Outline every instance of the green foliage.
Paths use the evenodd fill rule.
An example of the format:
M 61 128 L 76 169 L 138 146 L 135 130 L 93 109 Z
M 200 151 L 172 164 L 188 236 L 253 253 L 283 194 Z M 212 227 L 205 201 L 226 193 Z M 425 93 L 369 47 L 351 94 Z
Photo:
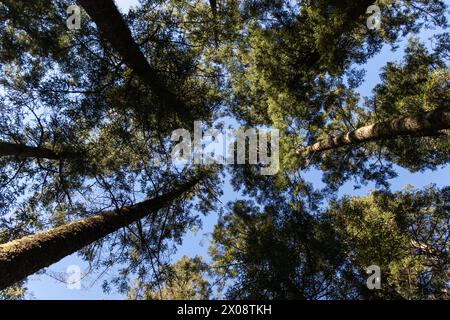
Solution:
M 0 300 L 22 300 L 25 298 L 26 288 L 23 287 L 22 284 L 16 284 L 12 286 L 3 290 L 0 290 Z
M 113 284 L 124 293 L 128 290 L 127 278 L 133 274 L 153 275 L 150 265 L 165 252 L 164 264 L 180 243 L 184 232 L 200 224 L 198 214 L 193 212 L 194 208 L 205 214 L 214 207 L 214 198 L 210 194 L 221 194 L 211 185 L 219 185 L 219 179 L 216 168 L 187 168 L 183 171 L 169 162 L 172 130 L 180 128 L 192 129 L 194 120 L 213 121 L 213 111 L 217 110 L 220 82 L 218 67 L 212 64 L 207 56 L 212 47 L 210 39 L 201 35 L 190 22 L 179 24 L 183 20 L 195 19 L 200 22 L 209 17 L 209 13 L 200 1 L 194 7 L 175 1 L 171 3 L 148 3 L 124 17 L 148 60 L 163 75 L 161 79 L 186 103 L 186 112 L 174 113 L 168 110 L 146 83 L 127 67 L 90 21 L 89 16 L 82 12 L 82 29 L 69 31 L 66 26 L 66 8 L 73 3 L 65 1 L 43 1 L 27 2 L 1 1 L 0 6 L 1 35 L 0 50 L 1 71 L 0 76 L 0 139 L 4 141 L 48 148 L 57 152 L 72 151 L 80 156 L 58 161 L 42 159 L 0 158 L 0 227 L 1 243 L 95 214 L 106 209 L 120 208 L 163 193 L 171 188 L 173 183 L 200 174 L 205 178 L 196 190 L 157 215 L 151 216 L 82 250 L 81 255 L 97 269 L 123 264 L 121 273 L 106 281 L 104 288 L 108 290 Z M 199 204 L 189 201 L 198 196 Z
M 233 284 L 227 291 L 227 297 L 237 299 L 320 299 L 328 297 L 335 289 L 338 284 L 335 272 L 342 262 L 339 252 L 340 245 L 336 240 L 333 231 L 327 223 L 307 214 L 302 207 L 293 208 L 287 205 L 267 206 L 262 212 L 250 202 L 239 201 L 229 206 L 230 212 L 222 216 L 215 228 L 213 235 L 213 240 L 210 251 L 214 261 L 212 266 L 218 278 L 223 280 L 224 287 L 231 279 Z
M 83 10 L 81 30 L 66 29 L 66 9 L 72 1 L 0 1 L 0 141 L 47 148 L 59 153 L 72 153 L 78 156 L 55 160 L 0 156 L 0 244 L 106 210 L 120 208 L 163 193 L 177 182 L 200 174 L 204 179 L 194 191 L 170 206 L 80 251 L 95 271 L 117 267 L 119 272 L 104 282 L 105 292 L 114 288 L 134 299 L 206 299 L 214 297 L 212 274 L 228 297 L 260 299 L 307 299 L 384 298 L 429 299 L 448 298 L 448 189 L 407 190 L 391 195 L 388 180 L 396 176 L 394 164 L 415 172 L 448 164 L 450 149 L 448 130 L 419 137 L 403 137 L 336 149 L 306 157 L 295 152 L 303 147 L 375 122 L 390 120 L 408 114 L 447 108 L 449 99 L 449 33 L 438 34 L 432 53 L 412 37 L 401 63 L 387 62 L 372 96 L 362 102 L 357 90 L 366 74 L 363 65 L 387 44 L 393 47 L 406 35 L 430 27 L 447 27 L 445 2 L 438 0 L 412 0 L 393 5 L 387 0 L 376 0 L 382 11 L 381 30 L 368 30 L 366 9 L 374 1 L 326 0 L 287 1 L 253 0 L 218 0 L 213 8 L 204 0 L 144 0 L 123 17 L 147 62 L 158 72 L 159 81 L 183 103 L 184 109 L 161 100 L 152 87 L 124 62 Z M 229 166 L 233 187 L 251 200 L 236 201 L 223 212 L 214 231 L 211 248 L 212 266 L 199 259 L 183 257 L 173 264 L 171 259 L 187 230 L 201 226 L 199 214 L 217 210 L 223 167 L 187 167 L 182 169 L 169 162 L 172 130 L 182 128 L 192 130 L 194 120 L 211 125 L 224 114 L 238 120 L 245 127 L 265 127 L 281 129 L 281 170 L 276 176 L 259 176 L 256 165 Z M 337 190 L 352 178 L 358 186 L 374 180 L 379 191 L 367 197 L 338 199 L 323 210 L 324 200 L 335 199 Z M 379 264 L 383 271 L 383 290 L 370 292 L 365 285 L 365 268 L 371 264 Z M 310 168 L 321 171 L 326 188 L 317 191 L 303 173 Z M 26 292 L 22 283 L 0 293 L 0 299 L 21 299 Z M 130 289 L 130 279 L 137 280 Z
M 413 171 L 437 167 L 446 161 L 448 146 L 446 136 L 396 139 L 384 143 L 377 142 L 357 147 L 352 146 L 301 158 L 295 151 L 320 140 L 346 133 L 375 121 L 384 121 L 409 111 L 430 110 L 446 106 L 448 99 L 447 59 L 448 45 L 445 35 L 440 36 L 436 52 L 431 54 L 420 45 L 412 43 L 407 52 L 403 67 L 389 64 L 382 77 L 383 82 L 366 105 L 359 104 L 360 97 L 356 90 L 364 75 L 364 70 L 358 68 L 380 50 L 387 42 L 394 46 L 399 37 L 410 32 L 414 33 L 428 25 L 446 27 L 445 6 L 442 1 L 410 1 L 401 5 L 388 6 L 388 1 L 378 1 L 382 11 L 382 30 L 372 31 L 367 30 L 365 11 L 372 1 L 327 1 L 277 2 L 255 1 L 242 15 L 242 36 L 229 44 L 228 55 L 224 55 L 224 65 L 230 74 L 229 87 L 230 113 L 249 126 L 262 126 L 278 128 L 282 131 L 281 146 L 281 169 L 289 172 L 310 167 L 321 170 L 329 190 L 336 191 L 342 184 L 351 179 L 358 180 L 357 185 L 372 180 L 379 186 L 387 187 L 389 179 L 396 176 L 391 164 L 403 166 Z M 392 86 L 388 91 L 381 89 Z
M 332 221 L 345 248 L 344 252 L 359 268 L 358 272 L 362 274 L 369 265 L 378 265 L 382 271 L 382 290 L 372 292 L 376 298 L 396 298 L 400 297 L 406 299 L 449 299 L 449 277 L 448 273 L 450 253 L 448 245 L 450 234 L 449 224 L 450 214 L 450 198 L 449 187 L 441 190 L 431 186 L 421 190 L 416 190 L 410 187 L 399 193 L 375 192 L 369 196 L 360 198 L 346 198 L 332 205 L 326 214 Z
M 154 284 L 138 283 L 128 294 L 128 298 L 133 299 L 160 300 L 206 300 L 210 298 L 211 292 L 211 285 L 205 277 L 209 269 L 208 265 L 204 263 L 200 257 L 190 258 L 184 256 L 172 265 L 166 265 L 162 267 L 159 276 L 159 282 Z
M 249 203 L 239 201 L 231 205 L 228 213 L 222 216 L 215 228 L 212 245 L 210 249 L 214 262 L 212 266 L 217 278 L 222 279 L 225 286 L 230 280 L 232 285 L 227 287 L 227 297 L 245 299 L 448 299 L 449 281 L 448 273 L 450 252 L 448 247 L 449 235 L 449 209 L 450 201 L 448 187 L 440 190 L 432 186 L 422 190 L 415 190 L 410 187 L 399 193 L 375 192 L 366 197 L 345 198 L 332 204 L 324 213 L 312 215 L 299 204 L 268 206 L 262 210 Z M 366 269 L 372 265 L 378 265 L 382 271 L 382 290 L 368 290 L 366 283 Z
M 450 48 L 448 43 L 441 43 L 445 38 L 440 37 L 437 41 L 437 50 L 430 54 L 423 45 L 415 39 L 411 38 L 402 64 L 388 63 L 381 76 L 383 82 L 375 87 L 373 98 L 366 102 L 371 111 L 368 117 L 368 122 L 376 122 L 382 120 L 391 119 L 404 115 L 434 110 L 440 108 L 446 108 L 450 99 L 449 85 L 450 81 L 450 72 L 448 66 L 448 52 Z M 435 133 L 431 132 L 429 137 L 404 137 L 387 141 L 380 145 L 380 155 L 390 162 L 397 164 L 414 172 L 427 169 L 434 169 L 448 162 L 448 156 L 450 152 L 450 143 L 447 132 Z

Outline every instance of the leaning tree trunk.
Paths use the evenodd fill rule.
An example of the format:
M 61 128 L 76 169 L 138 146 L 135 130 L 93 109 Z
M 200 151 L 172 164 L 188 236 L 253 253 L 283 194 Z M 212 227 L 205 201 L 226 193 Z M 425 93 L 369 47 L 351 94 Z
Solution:
M 36 158 L 54 160 L 60 160 L 64 158 L 74 158 L 82 155 L 75 152 L 66 151 L 60 152 L 56 152 L 52 150 L 47 148 L 41 147 L 28 146 L 24 144 L 18 144 L 0 141 L 0 157 L 5 156 L 16 156 L 22 158 Z
M 162 208 L 166 207 L 176 199 L 193 188 L 201 180 L 196 178 L 161 196 L 153 198 L 129 207 L 114 211 L 110 211 L 62 226 L 13 241 L 0 246 L 0 290 L 5 288 L 46 267 L 98 240 Z
M 174 94 L 164 84 L 164 77 L 156 69 L 151 66 L 133 38 L 131 32 L 115 4 L 113 0 L 77 0 L 93 20 L 102 34 L 123 59 L 124 63 L 143 79 L 153 92 L 162 102 L 167 104 L 172 107 L 177 107 L 183 110 L 184 106 L 182 102 L 178 100 Z
M 446 108 L 441 108 L 429 112 L 406 116 L 388 121 L 381 122 L 371 125 L 359 128 L 344 135 L 318 142 L 312 145 L 297 151 L 297 154 L 304 155 L 312 154 L 338 148 L 349 145 L 355 145 L 371 141 L 390 139 L 394 139 L 400 136 L 425 136 L 436 133 L 441 130 L 450 129 L 450 110 Z

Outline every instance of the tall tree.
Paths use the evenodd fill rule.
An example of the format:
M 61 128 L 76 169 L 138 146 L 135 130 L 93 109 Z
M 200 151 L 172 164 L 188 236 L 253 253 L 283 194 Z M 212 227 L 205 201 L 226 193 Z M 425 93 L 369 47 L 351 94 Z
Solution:
M 118 230 L 151 214 L 157 214 L 158 210 L 169 205 L 179 197 L 188 192 L 199 182 L 198 178 L 192 180 L 165 194 L 145 201 L 130 207 L 126 207 L 115 211 L 107 212 L 78 221 L 73 222 L 44 232 L 39 233 L 0 245 L 0 269 L 2 276 L 0 283 L 0 289 L 4 289 L 31 274 L 54 263 L 113 232 Z
M 356 278 L 363 279 L 367 277 L 366 270 L 370 265 L 378 265 L 381 270 L 381 290 L 367 290 L 364 281 L 360 282 L 362 297 L 370 297 L 380 299 L 398 298 L 409 299 L 449 299 L 449 279 L 450 249 L 448 245 L 450 234 L 450 217 L 449 212 L 450 196 L 448 187 L 441 189 L 431 186 L 421 190 L 415 190 L 411 186 L 398 193 L 374 192 L 368 197 L 347 197 L 338 202 L 331 205 L 326 215 L 330 218 L 343 244 L 343 254 L 352 262 L 353 268 L 346 271 L 356 274 Z
M 214 260 L 213 269 L 218 279 L 225 278 L 224 283 L 233 283 L 226 286 L 228 298 L 256 299 L 448 299 L 449 281 L 448 269 L 450 254 L 448 246 L 449 236 L 449 200 L 448 188 L 439 189 L 432 186 L 421 190 L 415 190 L 410 187 L 399 193 L 375 192 L 366 197 L 348 197 L 332 204 L 324 212 L 311 214 L 300 204 L 292 201 L 290 205 L 260 208 L 241 201 L 234 203 L 216 225 L 210 250 Z M 381 290 L 369 290 L 366 284 L 368 276 L 365 271 L 374 264 L 381 268 Z
M 317 143 L 304 149 L 297 150 L 299 154 L 305 153 L 310 156 L 313 154 L 345 146 L 360 144 L 371 141 L 393 139 L 403 136 L 419 136 L 438 135 L 440 130 L 450 129 L 450 109 L 442 108 L 425 113 L 405 116 L 401 118 L 389 121 L 382 122 L 360 128 L 341 136 L 323 141 Z
M 330 225 L 310 215 L 301 204 L 291 206 L 285 203 L 259 208 L 251 203 L 239 201 L 230 205 L 229 212 L 222 216 L 214 230 L 212 243 L 210 249 L 214 261 L 212 268 L 217 277 L 227 289 L 226 297 L 234 299 L 295 299 L 299 300 L 328 298 L 340 284 L 339 270 L 344 259 L 340 254 L 341 245 L 338 241 Z
M 170 92 L 165 83 L 164 76 L 153 67 L 149 63 L 135 42 L 130 31 L 121 14 L 112 0 L 103 0 L 97 1 L 79 0 L 82 6 L 92 18 L 103 35 L 117 52 L 121 55 L 125 64 L 126 64 L 143 79 L 144 79 L 154 93 L 169 110 L 174 109 L 182 113 L 186 113 L 187 106 L 180 100 L 176 96 L 173 92 Z
M 408 33 L 418 33 L 423 27 L 447 27 L 445 2 L 438 0 L 387 1 L 313 0 L 301 1 L 191 0 L 143 1 L 127 13 L 121 13 L 112 0 L 78 1 L 81 7 L 81 29 L 69 31 L 66 25 L 68 0 L 0 1 L 0 223 L 0 248 L 32 262 L 18 266 L 22 277 L 61 258 L 65 254 L 77 251 L 96 269 L 120 266 L 120 270 L 104 283 L 105 292 L 114 284 L 121 293 L 130 293 L 130 279 L 137 279 L 136 297 L 155 297 L 162 292 L 169 298 L 195 296 L 205 298 L 211 293 L 203 275 L 208 267 L 197 259 L 184 259 L 174 264 L 170 258 L 187 230 L 200 224 L 199 214 L 217 209 L 221 166 L 201 170 L 202 180 L 190 195 L 198 201 L 165 201 L 157 215 L 135 209 L 147 199 L 157 199 L 175 188 L 176 182 L 196 175 L 197 169 L 189 165 L 182 170 L 170 161 L 171 134 L 174 129 L 191 129 L 196 119 L 210 125 L 222 115 L 232 116 L 246 127 L 273 127 L 281 130 L 281 171 L 275 176 L 259 176 L 257 165 L 230 166 L 232 185 L 254 201 L 237 201 L 220 219 L 214 233 L 212 269 L 234 283 L 227 292 L 230 297 L 309 299 L 340 298 L 446 298 L 445 275 L 439 268 L 446 268 L 442 238 L 449 221 L 443 220 L 445 189 L 390 194 L 387 190 L 397 164 L 413 172 L 449 164 L 448 79 L 449 35 L 438 35 L 432 53 L 416 40 L 411 39 L 402 63 L 388 62 L 371 97 L 361 103 L 357 90 L 364 77 L 363 65 L 386 45 L 394 45 Z M 365 198 L 336 200 L 339 187 L 351 178 L 360 184 L 372 180 L 386 190 Z M 382 292 L 366 291 L 364 269 L 371 260 L 380 264 L 388 277 Z M 83 230 L 80 243 L 71 241 L 67 249 L 40 251 L 37 245 L 53 246 L 44 240 L 78 237 L 77 229 Z M 367 29 L 367 8 L 375 2 L 381 9 L 381 26 L 376 30 Z M 319 190 L 306 178 L 305 169 L 320 169 L 326 188 Z M 1 293 L 0 297 L 23 297 L 24 281 Z M 134 220 L 117 222 L 125 208 L 139 216 Z M 116 220 L 103 230 L 101 220 Z M 326 211 L 323 200 L 335 199 Z M 90 228 L 81 222 L 92 221 L 98 228 Z M 386 259 L 379 258 L 371 251 L 386 253 Z M 390 256 L 384 248 L 397 252 L 397 257 Z M 37 255 L 28 260 L 27 248 Z M 178 274 L 184 287 L 173 279 Z M 434 234 L 427 222 L 433 222 Z M 194 282 L 184 281 L 192 275 Z
M 386 44 L 394 45 L 400 36 L 409 32 L 418 32 L 428 18 L 433 17 L 428 23 L 445 28 L 447 24 L 445 16 L 446 5 L 441 1 L 411 1 L 404 5 L 389 5 L 385 2 L 380 2 L 382 22 L 381 29 L 372 31 L 366 27 L 366 9 L 372 2 L 303 1 L 294 5 L 283 1 L 272 4 L 260 0 L 250 11 L 255 18 L 243 22 L 246 32 L 235 41 L 230 43 L 229 55 L 224 55 L 224 65 L 230 73 L 229 102 L 231 113 L 250 127 L 259 125 L 277 128 L 282 132 L 281 144 L 282 164 L 284 171 L 300 171 L 311 166 L 324 171 L 324 181 L 333 191 L 351 178 L 357 178 L 362 181 L 373 180 L 378 184 L 386 186 L 388 179 L 395 175 L 389 162 L 405 166 L 405 156 L 410 145 L 403 141 L 413 141 L 417 150 L 414 158 L 422 160 L 413 170 L 438 166 L 443 157 L 435 155 L 433 146 L 445 144 L 446 137 L 439 132 L 431 138 L 428 130 L 398 139 L 398 132 L 392 130 L 388 138 L 383 134 L 374 142 L 356 146 L 352 144 L 340 150 L 334 149 L 326 153 L 314 152 L 299 157 L 295 150 L 312 150 L 316 143 L 326 144 L 334 137 L 341 142 L 347 133 L 353 134 L 358 128 L 365 129 L 369 126 L 410 116 L 416 117 L 441 108 L 447 108 L 444 98 L 448 92 L 446 67 L 448 54 L 448 45 L 441 46 L 440 51 L 430 53 L 413 42 L 408 50 L 403 66 L 398 67 L 397 75 L 402 74 L 404 82 L 415 83 L 416 95 L 411 86 L 398 87 L 403 83 L 386 78 L 368 104 L 362 105 L 356 90 L 363 78 L 365 72 L 359 68 Z M 380 105 L 385 98 L 390 98 L 390 110 L 396 110 L 401 112 L 381 113 Z M 381 89 L 382 85 L 398 89 L 387 97 Z M 374 155 L 386 150 L 386 145 L 391 147 L 378 158 L 386 158 L 388 163 L 379 163 Z M 441 124 L 437 126 L 435 132 L 449 127 Z M 421 106 L 419 97 L 424 98 Z M 389 108 L 387 102 L 382 108 Z M 442 155 L 447 152 L 443 146 Z M 417 148 L 417 143 L 424 147 Z M 346 161 L 338 160 L 344 157 Z
M 177 261 L 170 265 L 163 266 L 159 276 L 159 281 L 148 283 L 137 282 L 135 287 L 131 288 L 127 296 L 131 299 L 162 300 L 206 300 L 210 298 L 212 290 L 211 285 L 206 278 L 209 272 L 209 266 L 202 261 L 201 257 L 188 258 L 187 256 L 183 256 Z
M 189 129 L 195 120 L 211 121 L 212 112 L 217 106 L 218 68 L 209 68 L 199 62 L 208 46 L 208 38 L 191 36 L 188 27 L 180 28 L 177 20 L 197 10 L 186 11 L 177 16 L 171 15 L 174 4 L 154 8 L 151 3 L 124 16 L 111 6 L 124 33 L 136 36 L 136 43 L 121 51 L 116 46 L 116 36 L 107 38 L 105 30 L 89 22 L 89 17 L 82 11 L 82 29 L 69 31 L 66 25 L 68 1 L 42 1 L 33 2 L 2 1 L 0 5 L 1 51 L 0 93 L 2 97 L 0 120 L 0 135 L 5 157 L 0 158 L 0 203 L 1 207 L 0 226 L 1 242 L 5 243 L 55 227 L 62 227 L 71 222 L 89 217 L 91 212 L 113 211 L 128 207 L 147 198 L 153 198 L 170 189 L 172 183 L 184 177 L 192 170 L 181 171 L 170 163 L 170 135 L 173 130 L 182 127 Z M 185 230 L 199 224 L 197 212 L 190 212 L 194 204 L 174 202 L 155 216 L 150 215 L 111 234 L 80 250 L 83 257 L 99 267 L 108 266 L 112 263 L 123 264 L 130 274 L 149 267 L 163 251 L 171 251 L 173 245 L 179 242 Z M 157 95 L 164 94 L 162 82 L 185 104 L 184 115 L 167 111 L 166 101 Z M 122 59 L 130 56 L 132 47 L 141 51 L 141 57 L 158 73 L 151 83 L 136 61 Z M 206 212 L 214 199 L 207 194 L 219 192 L 209 186 L 200 188 L 197 194 L 202 200 L 198 207 L 200 212 Z M 78 155 L 75 159 L 59 156 L 70 152 Z M 205 174 L 204 183 L 214 176 L 213 170 Z M 123 269 L 119 280 L 126 282 L 128 275 Z M 104 244 L 109 250 L 99 250 Z M 206 7 L 198 6 L 206 14 Z M 24 158 L 25 153 L 34 157 Z

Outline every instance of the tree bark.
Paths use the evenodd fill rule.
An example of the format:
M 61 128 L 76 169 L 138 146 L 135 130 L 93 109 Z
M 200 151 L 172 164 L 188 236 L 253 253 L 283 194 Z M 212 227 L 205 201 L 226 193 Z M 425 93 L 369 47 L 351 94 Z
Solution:
M 102 34 L 112 46 L 121 56 L 125 64 L 140 76 L 150 88 L 155 95 L 164 103 L 172 107 L 184 107 L 183 103 L 177 99 L 174 93 L 169 91 L 164 82 L 164 76 L 160 75 L 149 63 L 134 40 L 130 30 L 116 6 L 113 0 L 77 0 L 93 20 Z
M 406 116 L 392 120 L 381 122 L 367 126 L 362 127 L 340 136 L 326 140 L 318 142 L 308 147 L 297 150 L 297 154 L 302 155 L 308 155 L 329 150 L 338 148 L 349 145 L 356 145 L 371 141 L 390 139 L 394 139 L 401 136 L 426 136 L 438 133 L 441 130 L 450 129 L 450 110 L 446 108 L 441 108 L 429 112 Z
M 5 156 L 15 156 L 25 158 L 30 158 L 28 157 L 55 160 L 59 160 L 65 158 L 73 158 L 81 155 L 74 152 L 69 152 L 67 151 L 59 153 L 47 148 L 39 147 L 28 146 L 23 144 L 18 144 L 0 141 L 0 157 Z
M 201 179 L 196 178 L 180 186 L 165 194 L 119 210 L 110 211 L 81 220 L 69 223 L 65 225 L 0 245 L 0 290 L 5 288 L 46 267 L 98 240 L 138 220 L 167 206 L 176 199 L 193 188 Z

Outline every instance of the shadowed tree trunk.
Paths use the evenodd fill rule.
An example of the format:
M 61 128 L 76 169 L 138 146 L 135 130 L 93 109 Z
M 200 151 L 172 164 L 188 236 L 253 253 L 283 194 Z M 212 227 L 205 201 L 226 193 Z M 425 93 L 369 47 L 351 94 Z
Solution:
M 0 290 L 5 288 L 46 267 L 98 240 L 136 221 L 169 205 L 176 199 L 193 188 L 201 179 L 196 178 L 180 186 L 165 194 L 119 210 L 105 212 L 101 214 L 77 221 L 55 228 L 0 245 Z
M 116 6 L 113 0 L 77 0 L 93 20 L 102 34 L 112 46 L 121 56 L 125 64 L 141 77 L 150 88 L 155 95 L 164 103 L 173 108 L 180 108 L 181 110 L 185 107 L 182 102 L 178 100 L 174 93 L 169 91 L 164 82 L 164 76 L 160 75 L 149 63 L 137 44 L 135 43 L 130 30 Z
M 343 135 L 316 143 L 312 145 L 297 151 L 298 155 L 307 155 L 351 145 L 355 145 L 371 141 L 391 139 L 394 139 L 400 136 L 426 136 L 438 133 L 439 130 L 450 129 L 450 110 L 446 108 L 441 108 L 429 112 L 406 116 L 392 120 L 381 122 L 371 125 L 362 127 Z
M 55 160 L 59 160 L 65 158 L 74 158 L 79 157 L 82 155 L 79 153 L 67 151 L 61 152 L 56 152 L 48 148 L 28 146 L 23 144 L 18 144 L 0 141 L 0 157 L 5 156 L 15 156 L 23 158 L 28 158 L 28 157 L 44 159 Z

